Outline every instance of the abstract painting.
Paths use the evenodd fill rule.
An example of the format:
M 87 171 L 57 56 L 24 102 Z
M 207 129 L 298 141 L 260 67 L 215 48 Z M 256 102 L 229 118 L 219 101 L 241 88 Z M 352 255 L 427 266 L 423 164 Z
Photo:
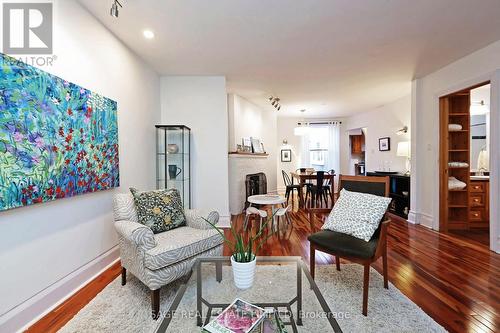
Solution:
M 10 57 L 2 54 L 0 66 L 0 211 L 111 188 L 119 186 L 118 132 L 117 123 L 117 102 L 107 98 Z

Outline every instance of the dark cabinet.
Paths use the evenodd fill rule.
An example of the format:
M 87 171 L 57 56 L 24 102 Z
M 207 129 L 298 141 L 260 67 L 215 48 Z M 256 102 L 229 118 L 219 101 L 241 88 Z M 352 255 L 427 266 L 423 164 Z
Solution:
M 410 209 L 410 176 L 402 174 L 393 174 L 389 175 L 381 173 L 373 172 L 368 172 L 366 176 L 379 176 L 383 177 L 388 176 L 390 179 L 390 196 L 393 200 L 389 206 L 389 212 L 407 220 Z
M 351 153 L 354 154 L 360 154 L 364 152 L 364 135 L 352 135 L 350 136 L 351 146 Z

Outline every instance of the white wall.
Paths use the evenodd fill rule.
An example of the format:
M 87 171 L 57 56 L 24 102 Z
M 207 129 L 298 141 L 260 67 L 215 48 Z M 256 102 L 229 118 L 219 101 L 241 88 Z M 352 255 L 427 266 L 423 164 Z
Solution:
M 490 182 L 492 197 L 492 204 L 493 228 L 490 228 L 490 243 L 495 250 L 500 251 L 499 239 L 500 231 L 497 210 L 494 205 L 498 205 L 498 194 L 499 190 L 498 181 L 500 177 L 500 167 L 498 159 L 500 135 L 500 123 L 498 111 L 499 96 L 498 75 L 497 71 L 500 67 L 500 40 L 467 56 L 425 77 L 414 81 L 413 86 L 415 96 L 411 114 L 414 120 L 412 142 L 419 142 L 413 149 L 416 160 L 412 168 L 417 171 L 417 176 L 413 180 L 412 186 L 417 188 L 416 206 L 414 208 L 418 221 L 429 227 L 437 229 L 439 225 L 439 157 L 439 96 L 488 80 L 492 80 L 491 109 L 491 124 L 492 128 L 490 168 L 492 172 Z
M 285 185 L 282 176 L 282 169 L 289 174 L 294 171 L 303 166 L 301 163 L 301 136 L 294 136 L 294 128 L 297 127 L 297 123 L 304 120 L 303 118 L 291 117 L 279 117 L 277 123 L 277 141 L 278 152 L 277 150 L 278 160 L 277 166 L 278 174 L 278 188 L 281 192 L 285 190 Z M 292 162 L 281 162 L 281 149 L 290 149 L 292 152 Z M 282 141 L 286 139 L 288 144 L 284 145 Z
M 259 107 L 238 95 L 232 94 L 228 94 L 228 112 L 229 134 L 228 147 L 229 151 L 236 151 L 236 144 L 241 144 L 242 137 L 251 137 L 260 138 L 264 144 L 264 147 L 269 156 L 265 157 L 252 157 L 230 156 L 229 161 L 229 198 L 230 212 L 234 215 L 240 213 L 244 207 L 245 195 L 245 176 L 251 173 L 264 172 L 266 175 L 268 192 L 277 192 L 277 149 L 276 145 L 277 125 L 277 114 L 275 111 L 265 110 Z
M 55 1 L 54 40 L 54 54 L 58 55 L 53 67 L 43 67 L 46 71 L 118 101 L 118 116 L 120 155 L 120 189 L 104 191 L 8 211 L 0 212 L 0 261 L 1 265 L 0 288 L 0 332 L 13 332 L 49 308 L 119 257 L 116 249 L 117 239 L 113 225 L 112 206 L 113 193 L 128 191 L 129 185 L 143 189 L 154 188 L 155 123 L 159 120 L 159 77 L 74 0 Z
M 302 148 L 302 136 L 296 136 L 294 133 L 294 129 L 298 124 L 300 122 L 312 122 L 310 123 L 329 121 L 324 119 L 305 118 L 293 117 L 279 117 L 278 120 L 277 143 L 278 149 L 277 153 L 278 157 L 278 161 L 277 165 L 278 169 L 278 188 L 281 192 L 285 190 L 285 185 L 282 176 L 282 170 L 288 173 L 289 177 L 291 172 L 303 167 L 309 167 L 309 165 L 304 165 L 302 162 L 301 152 Z M 281 162 L 281 149 L 290 149 L 292 152 L 292 162 Z M 341 135 L 344 130 L 344 119 L 340 118 L 335 119 L 335 121 L 341 122 L 340 129 Z M 340 160 L 342 160 L 342 149 L 340 149 Z M 287 144 L 283 144 L 283 140 L 287 140 Z M 339 170 L 335 170 L 337 175 L 339 174 Z M 342 136 L 339 144 L 342 145 Z M 295 179 L 293 183 L 297 183 Z
M 161 80 L 161 120 L 163 124 L 178 124 L 185 125 L 191 128 L 191 188 L 192 208 L 198 208 L 215 209 L 221 214 L 221 222 L 226 222 L 229 218 L 228 173 L 228 123 L 227 102 L 225 78 L 221 76 L 163 76 Z
M 405 126 L 411 127 L 411 94 L 375 109 L 360 113 L 344 119 L 341 132 L 341 174 L 354 174 L 354 170 L 350 158 L 350 151 L 349 130 L 362 128 L 366 128 L 365 137 L 365 163 L 367 171 L 373 171 L 380 170 L 386 160 L 391 167 L 391 171 L 395 171 L 406 172 L 406 158 L 396 156 L 397 146 L 398 142 L 406 141 L 410 141 L 410 131 L 404 135 L 399 136 L 395 133 Z M 379 151 L 378 144 L 381 137 L 391 137 L 391 143 L 390 151 Z

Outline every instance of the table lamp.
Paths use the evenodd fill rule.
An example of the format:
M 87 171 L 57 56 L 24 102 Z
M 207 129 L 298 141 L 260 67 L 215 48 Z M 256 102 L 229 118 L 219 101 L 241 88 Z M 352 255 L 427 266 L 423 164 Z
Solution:
M 411 153 L 411 149 L 410 142 L 406 141 L 402 142 L 399 142 L 397 148 L 397 156 L 404 157 L 406 157 L 406 170 L 405 175 L 410 175 L 410 169 L 411 165 L 410 161 Z

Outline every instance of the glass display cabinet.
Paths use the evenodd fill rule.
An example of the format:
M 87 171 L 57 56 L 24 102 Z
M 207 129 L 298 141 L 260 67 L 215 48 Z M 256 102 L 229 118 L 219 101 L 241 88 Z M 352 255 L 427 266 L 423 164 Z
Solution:
M 175 188 L 180 192 L 184 208 L 189 210 L 190 206 L 190 165 L 190 128 L 183 125 L 156 125 L 157 151 L 157 173 L 156 177 L 157 185 L 157 189 L 168 189 Z

